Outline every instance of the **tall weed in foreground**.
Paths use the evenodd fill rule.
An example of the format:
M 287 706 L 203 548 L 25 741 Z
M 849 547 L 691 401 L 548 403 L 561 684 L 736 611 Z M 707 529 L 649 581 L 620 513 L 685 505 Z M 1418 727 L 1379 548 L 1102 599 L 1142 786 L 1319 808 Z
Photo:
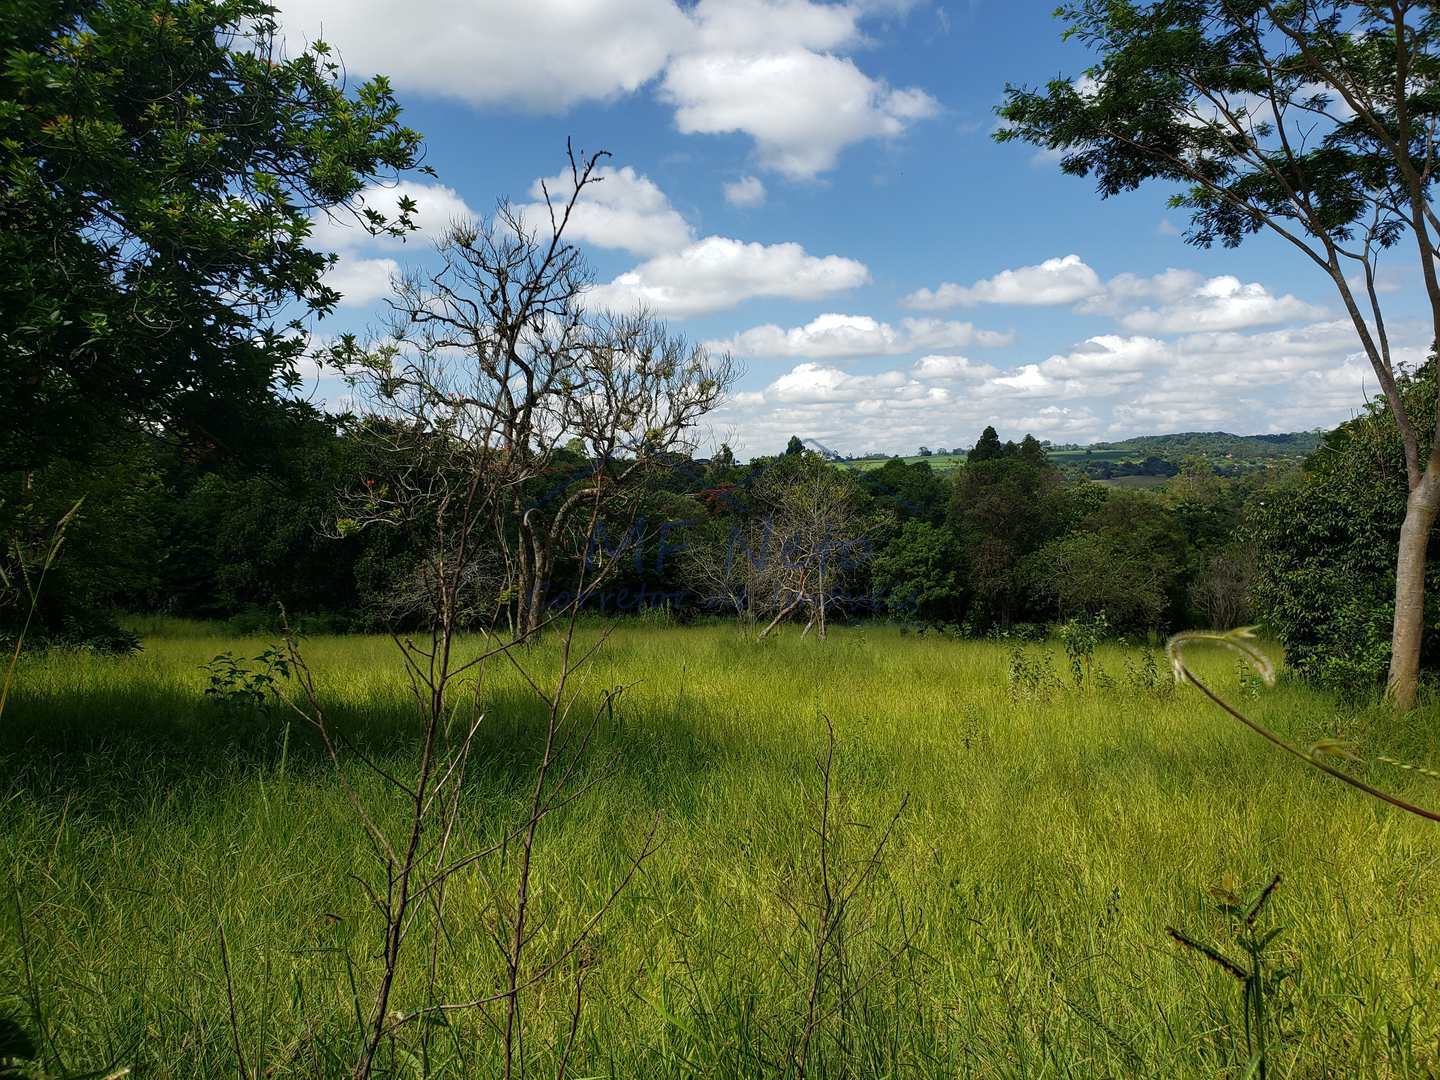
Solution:
M 908 902 L 891 866 L 911 797 L 904 791 L 883 818 L 862 814 L 852 793 L 834 723 L 822 712 L 823 744 L 805 771 L 796 816 L 772 823 L 785 841 L 784 868 L 770 887 L 781 918 L 775 920 L 765 938 L 765 951 L 718 993 L 695 974 L 722 966 L 725 948 L 682 957 L 679 998 L 664 991 L 649 1003 L 667 1027 L 663 1075 L 693 1075 L 696 1062 L 707 1062 L 715 1075 L 789 1078 L 862 1077 L 905 1068 L 908 1011 L 895 1008 L 902 1002 L 923 1013 L 912 967 L 917 957 L 916 939 L 925 923 L 920 908 Z
M 13 606 L 24 610 L 25 614 L 18 622 L 18 627 L 0 687 L 0 719 L 10 695 L 23 646 L 37 611 L 47 575 L 59 559 L 64 544 L 66 529 L 82 506 L 83 500 L 78 501 L 56 522 L 47 538 L 37 545 L 27 544 L 19 534 L 8 538 L 7 549 L 0 558 L 0 609 Z
M 566 1076 L 576 1047 L 591 961 L 585 946 L 656 847 L 660 816 L 656 813 L 629 853 L 626 872 L 576 923 L 547 922 L 539 876 L 542 824 L 604 782 L 616 763 L 590 761 L 595 734 L 613 719 L 624 685 L 603 690 L 592 707 L 584 709 L 577 675 L 605 645 L 609 632 L 583 648 L 576 637 L 581 608 L 620 560 L 593 570 L 581 559 L 571 596 L 523 632 L 505 634 L 491 622 L 478 655 L 462 657 L 460 634 L 474 563 L 487 541 L 488 509 L 496 495 L 475 478 L 455 495 L 461 514 L 443 500 L 436 512 L 435 549 L 427 554 L 430 622 L 426 636 L 394 637 L 418 719 L 419 755 L 400 769 L 381 765 L 344 739 L 342 728 L 332 722 L 296 635 L 287 630 L 287 667 L 300 691 L 291 706 L 318 736 L 373 856 L 370 876 L 356 875 L 380 924 L 379 968 L 367 988 L 355 989 L 358 1045 L 351 1076 L 364 1080 L 402 1060 L 422 1077 L 432 1074 L 432 1042 L 464 1015 L 478 1018 L 478 1028 L 498 1038 L 500 1076 L 522 1075 L 529 1060 L 543 1060 L 559 1080 Z M 503 719 L 487 713 L 484 690 L 488 668 L 498 663 L 518 674 L 542 710 L 540 745 L 521 782 L 526 789 L 515 815 L 475 805 L 465 786 L 480 726 Z M 499 961 L 499 972 L 451 970 L 450 956 L 458 929 L 450 900 L 457 892 L 466 899 L 464 921 L 483 924 Z M 527 1049 L 527 1009 L 555 996 L 546 992 L 558 976 L 568 980 L 568 1022 L 558 1042 Z M 345 764 L 356 758 L 373 774 L 385 794 L 377 806 L 348 781 Z M 581 535 L 581 551 L 592 544 L 605 508 L 598 485 L 588 498 L 588 521 Z M 531 652 L 540 634 L 551 633 L 559 669 L 547 670 Z M 396 990 L 403 983 L 419 984 L 418 999 L 397 1007 Z
M 26 638 L 38 607 L 47 576 L 58 560 L 64 545 L 66 529 L 82 505 L 82 500 L 77 502 L 54 525 L 48 538 L 38 545 L 27 545 L 19 535 L 8 538 L 7 550 L 0 557 L 0 607 L 19 606 L 25 613 L 18 626 L 0 686 L 0 720 L 2 724 Z M 42 1048 L 14 1016 L 0 1011 L 0 1077 L 12 1077 L 16 1080 L 46 1080 L 53 1075 L 44 1071 L 39 1064 Z M 25 932 L 26 915 L 18 872 L 12 883 L 12 896 L 20 933 L 25 972 L 24 996 L 29 1008 L 29 1020 L 43 1042 L 49 1042 L 43 1007 L 31 964 L 28 938 Z M 128 1067 L 107 1072 L 110 1078 L 128 1074 Z M 51 1044 L 51 1056 L 59 1058 Z
M 1198 630 L 1173 636 L 1166 647 L 1178 682 L 1192 684 L 1223 711 L 1278 748 L 1371 797 L 1420 818 L 1440 823 L 1440 814 L 1373 785 L 1334 764 L 1336 760 L 1364 763 L 1351 744 L 1328 738 L 1315 743 L 1307 751 L 1241 711 L 1198 678 L 1182 657 L 1186 646 L 1211 643 L 1239 654 L 1241 694 L 1257 698 L 1259 685 L 1275 686 L 1274 664 L 1256 644 L 1250 627 L 1223 632 Z M 1245 1042 L 1249 1061 L 1244 1076 L 1266 1080 L 1269 1074 L 1271 1017 L 1269 1003 L 1291 971 L 1267 967 L 1267 950 L 1281 931 L 1279 926 L 1261 934 L 1256 923 L 1282 881 L 1278 874 L 1249 901 L 1241 902 L 1232 887 L 1224 886 L 1212 891 L 1235 924 L 1234 940 L 1245 953 L 1244 961 L 1235 961 L 1218 948 L 1200 942 L 1171 926 L 1166 931 L 1181 946 L 1201 954 L 1241 984 Z M 1388 764 L 1400 764 L 1389 758 L 1380 758 Z
M 1425 808 L 1375 786 L 1334 765 L 1333 760 L 1362 761 L 1349 744 L 1334 740 L 1321 740 L 1305 751 L 1273 730 L 1243 713 L 1199 679 L 1183 659 L 1184 648 L 1196 644 L 1213 644 L 1238 653 L 1242 660 L 1268 688 L 1275 685 L 1275 671 L 1273 663 L 1255 643 L 1253 628 L 1239 628 L 1228 631 L 1188 631 L 1171 637 L 1167 648 L 1177 680 L 1190 683 L 1230 716 L 1275 746 L 1311 766 L 1379 800 L 1413 815 L 1440 823 L 1440 812 Z
M 605 690 L 594 708 L 582 714 L 571 681 L 602 643 L 575 653 L 575 610 L 562 629 L 560 670 L 547 687 L 544 674 L 528 670 L 514 640 L 491 646 L 471 661 L 457 660 L 453 630 L 436 629 L 427 644 L 399 641 L 422 724 L 419 756 L 404 773 L 380 765 L 348 744 L 329 718 L 310 667 L 293 635 L 288 636 L 289 664 L 301 693 L 294 707 L 320 737 L 358 823 L 369 840 L 375 872 L 359 880 L 381 925 L 380 967 L 362 1012 L 363 990 L 356 990 L 359 1050 L 351 1074 L 360 1080 L 402 1062 L 419 1076 L 431 1075 L 432 1044 L 460 1013 L 481 1016 L 480 1028 L 499 1035 L 501 1074 L 507 1078 L 526 1068 L 526 1003 L 560 975 L 571 981 L 569 1033 L 559 1045 L 543 1048 L 557 1078 L 566 1077 L 579 1028 L 589 964 L 583 950 L 597 927 L 656 847 L 658 813 L 632 853 L 628 870 L 577 926 L 547 926 L 537 876 L 542 822 L 604 781 L 606 767 L 587 769 L 587 751 L 602 721 L 611 720 L 624 687 Z M 467 798 L 466 780 L 476 734 L 487 718 L 479 691 L 482 665 L 502 656 L 520 672 L 544 708 L 543 747 L 529 774 L 530 791 L 517 818 L 488 817 Z M 500 973 L 448 970 L 448 953 L 458 929 L 449 899 L 456 890 L 480 902 L 467 906 L 463 919 L 483 922 L 500 958 Z M 390 808 L 366 799 L 346 778 L 345 758 L 357 757 L 378 777 Z M 418 1000 L 397 1008 L 396 989 L 406 979 L 421 986 Z M 478 990 L 457 997 L 452 987 L 468 984 Z M 476 682 L 466 688 L 459 677 L 473 670 Z M 236 1052 L 242 1072 L 246 1070 L 237 1033 Z M 362 966 L 347 957 L 347 970 Z
M 1259 1080 L 1268 1080 L 1270 1039 L 1279 1034 L 1278 1021 L 1271 1016 L 1273 1004 L 1283 983 L 1295 973 L 1291 969 L 1270 963 L 1270 947 L 1283 930 L 1279 925 L 1264 929 L 1258 922 L 1280 884 L 1282 877 L 1278 874 L 1247 900 L 1241 900 L 1232 881 L 1221 881 L 1209 891 L 1231 923 L 1231 938 L 1245 955 L 1241 960 L 1232 959 L 1220 947 L 1199 941 L 1194 937 L 1173 927 L 1167 927 L 1167 932 L 1177 943 L 1207 959 L 1239 983 L 1247 1062 L 1245 1076 L 1258 1075 Z
M 910 800 L 906 792 L 890 821 L 875 829 L 850 821 L 836 771 L 836 738 L 833 723 L 825 716 L 826 742 L 817 764 L 821 791 L 811 804 L 809 816 L 815 839 L 813 892 L 807 904 L 795 903 L 791 906 L 797 922 L 811 940 L 802 1024 L 793 1036 L 785 1059 L 790 1072 L 799 1080 L 813 1072 L 817 1057 L 827 1056 L 833 1064 L 821 1075 L 844 1075 L 852 1068 L 852 1032 L 857 1026 L 853 1015 L 858 997 L 897 968 L 913 943 L 909 933 L 895 946 L 881 945 L 861 962 L 858 945 L 875 932 L 864 906 L 867 892 L 881 868 L 886 850 Z M 857 856 L 850 851 L 856 837 L 874 831 Z

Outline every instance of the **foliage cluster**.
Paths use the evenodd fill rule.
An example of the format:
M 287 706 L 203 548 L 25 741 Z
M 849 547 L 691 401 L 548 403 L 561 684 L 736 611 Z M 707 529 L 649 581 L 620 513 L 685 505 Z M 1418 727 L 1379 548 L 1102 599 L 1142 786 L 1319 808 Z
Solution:
M 1248 508 L 1246 528 L 1255 538 L 1258 557 L 1256 597 L 1268 625 L 1286 645 L 1289 666 L 1336 688 L 1369 690 L 1383 678 L 1390 659 L 1395 580 L 1394 554 L 1406 507 L 1404 453 L 1392 413 L 1378 401 L 1330 434 L 1293 481 L 1270 489 Z M 1432 669 L 1440 654 L 1440 537 L 1432 535 L 1429 543 L 1422 665 Z M 1433 413 L 1436 406 L 1435 362 L 1431 360 L 1416 373 L 1400 376 L 1399 385 L 1409 408 L 1418 416 Z

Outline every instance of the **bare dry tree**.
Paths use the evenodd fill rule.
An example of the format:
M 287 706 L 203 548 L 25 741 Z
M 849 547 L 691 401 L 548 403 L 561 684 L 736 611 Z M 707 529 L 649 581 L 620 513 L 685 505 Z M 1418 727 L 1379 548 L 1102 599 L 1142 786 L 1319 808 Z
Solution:
M 828 613 L 840 601 L 845 583 L 869 554 L 869 525 L 858 510 L 858 492 L 852 478 L 811 453 L 796 459 L 782 459 L 755 489 L 755 512 L 723 538 L 698 538 L 687 551 L 686 572 L 692 586 L 713 605 L 731 608 L 742 625 L 752 627 L 765 620 L 757 638 L 763 639 L 798 612 L 808 616 L 803 634 L 815 629 L 819 638 L 827 637 Z
M 748 521 L 708 533 L 702 529 L 693 531 L 683 557 L 683 573 L 688 586 L 710 607 L 732 611 L 740 627 L 748 631 L 753 630 L 757 616 L 755 604 L 759 574 L 764 564 L 764 549 L 767 543 L 763 529 Z
M 577 561 L 576 579 L 562 602 L 550 603 L 550 576 L 560 553 L 585 553 L 605 518 L 623 513 L 665 456 L 683 448 L 697 422 L 722 399 L 734 375 L 730 360 L 691 346 L 644 313 L 618 317 L 591 311 L 582 303 L 590 272 L 564 232 L 605 154 L 580 158 L 571 151 L 571 189 L 562 201 L 545 197 L 548 221 L 537 225 L 502 202 L 492 220 L 453 223 L 439 242 L 440 270 L 396 280 L 390 331 L 371 344 L 343 338 L 330 357 L 347 372 L 361 407 L 350 431 L 365 452 L 365 475 L 345 497 L 338 529 L 395 528 L 413 545 L 416 564 L 394 609 L 424 631 L 396 639 L 417 711 L 421 746 L 415 763 L 403 771 L 372 760 L 328 718 L 324 699 L 293 635 L 288 638 L 299 698 L 291 703 L 317 731 L 370 845 L 376 874 L 360 879 L 383 927 L 380 961 L 353 1075 L 371 1077 L 383 1045 L 414 1020 L 466 1011 L 481 1016 L 498 1034 L 505 1078 L 524 1066 L 523 1013 L 526 993 L 566 969 L 576 977 L 569 1040 L 559 1051 L 563 1076 L 579 1029 L 585 971 L 581 947 L 655 847 L 658 819 L 632 846 L 630 866 L 615 890 L 554 946 L 535 947 L 544 916 L 534 871 L 541 824 L 609 775 L 605 761 L 591 767 L 594 737 L 624 688 L 605 691 L 593 708 L 584 708 L 574 676 L 605 642 L 577 646 L 577 617 L 614 566 Z M 475 820 L 465 804 L 463 778 L 486 707 L 479 673 L 490 664 L 509 664 L 543 705 L 544 719 L 528 799 L 518 821 Z M 498 980 L 476 972 L 474 993 L 449 1002 L 439 968 L 449 884 L 461 872 L 478 875 L 489 893 L 488 928 L 501 960 Z M 423 926 L 431 943 L 423 999 L 397 1009 L 393 995 L 411 952 L 405 948 Z M 383 780 L 384 798 L 405 808 L 400 820 L 364 799 L 343 768 L 353 758 Z M 551 625 L 558 628 L 559 673 L 545 678 L 519 647 Z M 479 652 L 462 657 L 464 629 L 481 635 Z M 428 1052 L 429 1025 L 420 1025 L 422 1048 Z M 566 450 L 579 438 L 584 456 Z
M 389 335 L 368 351 L 347 344 L 343 357 L 371 417 L 385 417 L 399 445 L 379 445 L 378 461 L 399 460 L 383 491 L 365 491 L 362 520 L 385 521 L 393 500 L 434 502 L 433 483 L 446 472 L 427 465 L 415 472 L 417 438 L 433 438 L 464 455 L 460 481 L 483 476 L 483 503 L 505 562 L 515 630 L 522 638 L 534 635 L 545 618 L 549 586 L 561 541 L 583 523 L 582 509 L 599 494 L 612 513 L 667 456 L 689 449 L 696 424 L 719 404 L 735 379 L 734 361 L 684 341 L 643 311 L 618 316 L 592 311 L 584 300 L 594 278 L 577 248 L 565 240 L 565 231 L 587 187 L 604 179 L 597 171 L 605 153 L 581 160 L 571 151 L 569 195 L 559 202 L 545 189 L 545 225 L 502 202 L 491 220 L 454 222 L 439 241 L 440 270 L 406 275 L 396 282 Z M 566 449 L 583 447 L 582 461 Z
M 868 554 L 868 526 L 858 509 L 858 493 L 853 478 L 815 455 L 803 455 L 797 465 L 779 468 L 759 486 L 758 498 L 763 510 L 744 550 L 752 606 L 771 617 L 758 636 L 763 639 L 799 610 L 809 615 L 803 634 L 813 628 L 821 640 L 827 636 L 828 614 L 842 596 L 845 583 Z
M 1242 541 L 1226 545 L 1209 556 L 1202 570 L 1189 587 L 1189 597 L 1196 608 L 1204 613 L 1210 628 L 1221 629 L 1245 624 L 1251 617 L 1251 590 L 1256 574 L 1258 551 L 1254 544 Z

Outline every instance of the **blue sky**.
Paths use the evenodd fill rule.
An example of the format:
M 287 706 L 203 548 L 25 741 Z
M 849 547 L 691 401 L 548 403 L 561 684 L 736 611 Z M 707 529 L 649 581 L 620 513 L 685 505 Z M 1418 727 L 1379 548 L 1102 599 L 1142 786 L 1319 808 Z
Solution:
M 1169 191 L 1156 187 L 1107 201 L 1028 147 L 991 141 L 1004 85 L 1080 74 L 1088 60 L 1081 46 L 1062 42 L 1051 0 L 860 0 L 845 4 L 797 0 L 474 0 L 280 0 L 290 35 L 328 40 L 354 74 L 388 73 L 439 177 L 407 182 L 432 233 L 457 215 L 490 213 L 499 197 L 530 203 L 537 180 L 563 172 L 565 145 L 612 152 L 611 175 L 594 192 L 574 230 L 596 272 L 595 300 L 621 309 L 642 302 L 687 336 L 733 351 L 745 371 L 731 402 L 711 418 L 701 446 L 727 441 L 743 456 L 778 451 L 792 432 L 848 453 L 969 445 L 990 422 L 1005 436 L 1082 442 L 1180 430 L 1287 431 L 1332 424 L 1353 414 L 1376 387 L 1329 282 L 1283 243 L 1262 237 L 1236 251 L 1191 249 L 1179 237 L 1186 220 L 1165 207 Z M 377 321 L 390 272 L 428 261 L 424 234 L 400 246 L 321 222 L 316 237 L 342 255 L 333 277 L 347 302 L 317 333 L 361 330 Z M 1418 360 L 1426 335 L 1402 246 L 1382 277 L 1398 357 Z M 315 391 L 333 401 L 337 389 L 325 379 Z M 367 198 L 382 206 L 394 192 L 370 191 Z

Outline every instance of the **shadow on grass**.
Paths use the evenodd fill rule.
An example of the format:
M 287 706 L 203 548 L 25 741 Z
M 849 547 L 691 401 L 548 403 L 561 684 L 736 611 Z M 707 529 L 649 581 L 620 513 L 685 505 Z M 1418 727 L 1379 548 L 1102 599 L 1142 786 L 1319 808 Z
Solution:
M 270 782 L 282 769 L 291 782 L 322 789 L 333 782 L 331 764 L 317 735 L 302 719 L 287 711 L 229 710 L 196 694 L 158 687 L 106 693 L 80 690 L 39 700 L 17 699 L 0 736 L 0 800 L 18 795 L 35 805 L 83 811 L 93 819 L 119 824 L 150 812 L 162 798 L 175 812 L 233 804 L 225 795 Z M 1158 743 L 1133 725 L 1101 740 L 1030 743 L 1029 748 L 966 747 L 958 736 L 947 752 L 859 738 L 845 748 L 846 767 L 860 791 L 913 790 L 919 805 L 949 803 L 970 759 L 994 795 L 1025 800 L 1043 792 L 1070 792 L 1083 802 L 1093 793 L 1116 784 L 1180 799 L 1199 792 L 1231 792 L 1238 799 L 1272 768 L 1265 747 L 1198 729 L 1192 741 Z M 581 776 L 608 769 L 607 786 L 627 804 L 653 806 L 685 818 L 705 803 L 708 781 L 762 791 L 811 779 L 815 746 L 778 731 L 717 735 L 713 702 L 692 698 L 683 709 L 652 699 L 635 699 L 601 722 Z M 495 689 L 485 702 L 486 718 L 476 735 L 466 785 L 487 799 L 520 798 L 543 745 L 544 707 L 531 692 L 520 688 Z M 421 718 L 414 706 L 398 698 L 360 708 L 335 705 L 328 716 L 347 744 L 393 771 L 402 770 L 418 751 Z M 341 750 L 348 769 L 363 772 L 358 756 Z M 1309 787 L 1298 770 L 1292 782 Z
M 152 807 L 159 797 L 181 806 L 212 802 L 225 788 L 240 788 L 283 771 L 292 782 L 323 786 L 334 768 L 314 727 L 281 703 L 269 709 L 225 707 L 197 693 L 157 686 L 108 690 L 77 688 L 58 694 L 16 696 L 0 729 L 0 802 L 18 793 L 37 803 L 81 809 L 101 819 L 121 822 Z M 677 808 L 697 786 L 697 774 L 713 769 L 773 767 L 771 744 L 741 748 L 704 742 L 693 715 L 681 715 L 665 702 L 622 702 L 612 715 L 599 719 L 580 776 L 602 767 L 612 773 L 614 783 L 655 804 Z M 484 719 L 473 743 L 466 785 L 500 799 L 526 790 L 543 747 L 546 709 L 537 696 L 526 688 L 496 688 L 483 699 Z M 363 706 L 327 704 L 327 717 L 347 768 L 362 770 L 361 753 L 395 772 L 417 756 L 422 732 L 422 715 L 415 704 L 399 696 Z M 587 724 L 599 691 L 583 696 L 575 708 L 579 724 Z M 735 751 L 743 752 L 747 762 L 737 766 Z

